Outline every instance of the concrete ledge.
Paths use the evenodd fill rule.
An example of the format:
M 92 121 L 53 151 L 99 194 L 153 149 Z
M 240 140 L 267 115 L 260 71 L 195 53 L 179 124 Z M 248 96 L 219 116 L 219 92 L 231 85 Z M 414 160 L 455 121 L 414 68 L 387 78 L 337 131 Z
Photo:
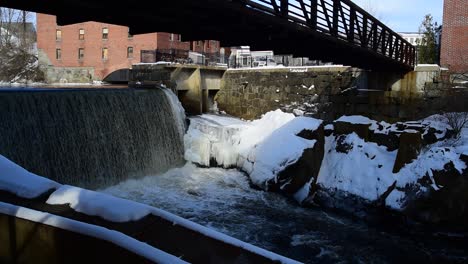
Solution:
M 346 71 L 352 68 L 353 67 L 348 66 L 338 65 L 327 65 L 323 66 L 314 66 L 292 67 L 267 67 L 247 68 L 229 69 L 226 71 L 230 71 L 251 72 L 306 72 L 341 72 Z
M 441 69 L 440 66 L 436 64 L 421 64 L 416 66 L 415 65 L 414 71 L 419 72 L 437 71 L 438 73 Z

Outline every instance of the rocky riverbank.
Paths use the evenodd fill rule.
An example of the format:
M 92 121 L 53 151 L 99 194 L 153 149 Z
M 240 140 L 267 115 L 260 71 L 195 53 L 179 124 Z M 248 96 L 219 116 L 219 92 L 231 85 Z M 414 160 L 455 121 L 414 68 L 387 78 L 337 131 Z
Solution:
M 452 139 L 453 131 L 439 114 L 419 121 L 393 123 L 379 122 L 360 116 L 344 116 L 327 125 L 320 120 L 304 117 L 296 117 L 278 110 L 266 114 L 259 120 L 244 122 L 237 119 L 208 115 L 192 118 L 189 130 L 185 137 L 185 159 L 204 166 L 236 167 L 248 174 L 252 183 L 259 188 L 268 191 L 280 192 L 293 198 L 303 206 L 316 206 L 346 212 L 362 218 L 375 218 L 372 214 L 397 216 L 407 222 L 414 222 L 461 231 L 468 231 L 468 136 L 465 130 L 457 141 Z

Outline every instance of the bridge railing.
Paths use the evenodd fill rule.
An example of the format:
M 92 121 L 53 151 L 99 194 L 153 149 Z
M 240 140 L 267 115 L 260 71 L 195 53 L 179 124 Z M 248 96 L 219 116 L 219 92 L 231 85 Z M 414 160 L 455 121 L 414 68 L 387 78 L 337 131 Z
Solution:
M 315 31 L 326 34 L 344 41 L 350 44 L 364 48 L 409 66 L 413 67 L 415 63 L 416 53 L 415 47 L 370 14 L 349 0 L 235 0 L 244 4 L 248 7 L 286 19 L 309 28 Z

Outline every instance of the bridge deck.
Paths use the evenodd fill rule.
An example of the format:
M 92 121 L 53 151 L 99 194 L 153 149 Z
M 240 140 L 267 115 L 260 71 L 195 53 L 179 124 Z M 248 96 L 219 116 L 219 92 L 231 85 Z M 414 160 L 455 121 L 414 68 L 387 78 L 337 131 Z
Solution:
M 291 54 L 374 70 L 403 71 L 411 70 L 415 61 L 415 48 L 397 34 L 349 0 L 200 0 L 196 1 L 190 0 L 154 1 L 141 0 L 131 4 L 118 4 L 114 1 L 106 0 L 97 1 L 91 0 L 65 0 L 60 2 L 52 0 L 35 1 L 23 0 L 1 0 L 3 6 L 56 15 L 58 23 L 62 25 L 90 21 L 96 21 L 129 26 L 132 34 L 155 32 L 172 32 L 182 34 L 183 40 L 217 39 L 221 41 L 222 46 L 250 45 L 252 50 L 274 50 L 276 54 Z M 151 7 L 156 3 L 158 7 Z

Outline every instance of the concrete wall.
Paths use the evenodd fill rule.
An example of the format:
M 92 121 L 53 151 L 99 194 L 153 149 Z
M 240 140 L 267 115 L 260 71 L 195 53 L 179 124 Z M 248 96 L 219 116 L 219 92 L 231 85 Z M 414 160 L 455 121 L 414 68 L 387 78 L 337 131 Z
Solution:
M 0 214 L 0 263 L 39 263 L 49 264 L 60 263 L 153 263 L 148 260 L 110 242 L 70 231 L 4 214 Z
M 221 89 L 221 80 L 226 69 L 222 67 L 215 67 L 195 65 L 191 65 L 138 64 L 133 65 L 129 83 L 130 86 L 147 85 L 158 85 L 162 84 L 172 89 L 177 91 L 179 99 L 184 107 L 187 113 L 192 114 L 200 114 L 208 111 L 213 102 L 214 93 L 210 92 Z

